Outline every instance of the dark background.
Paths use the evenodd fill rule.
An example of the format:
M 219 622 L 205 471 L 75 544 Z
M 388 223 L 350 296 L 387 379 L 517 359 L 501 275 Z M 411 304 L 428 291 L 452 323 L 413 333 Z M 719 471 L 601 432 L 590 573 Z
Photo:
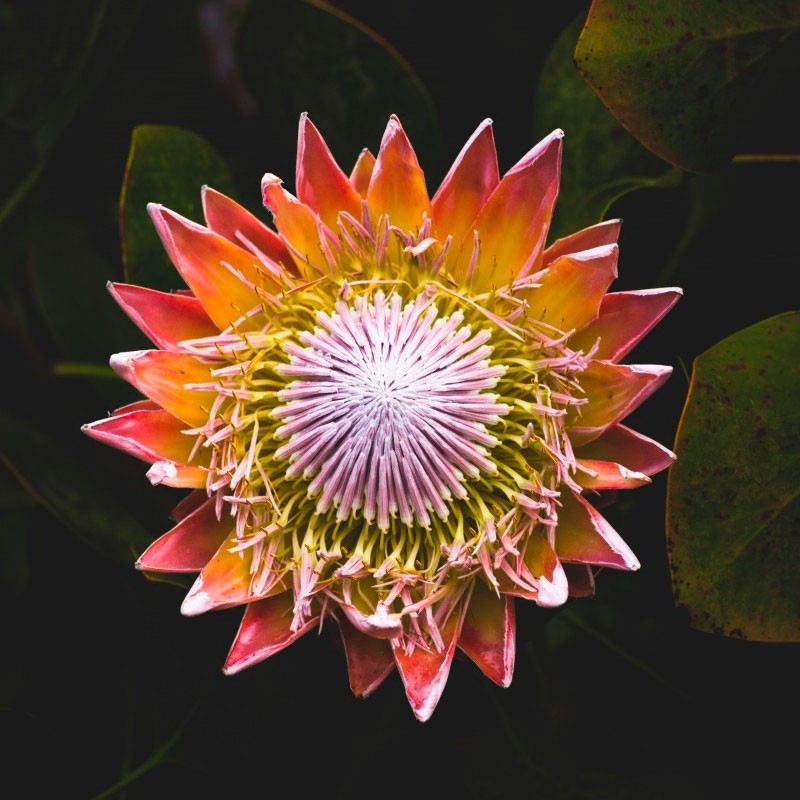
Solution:
M 238 677 L 224 678 L 219 670 L 241 615 L 234 609 L 187 620 L 179 615 L 181 589 L 147 581 L 131 567 L 106 560 L 42 507 L 26 511 L 23 542 L 6 561 L 16 572 L 1 588 L 4 645 L 0 668 L 0 724 L 6 797 L 94 797 L 148 798 L 289 792 L 318 797 L 431 796 L 566 798 L 705 798 L 772 795 L 796 759 L 798 648 L 731 640 L 695 632 L 672 602 L 664 530 L 665 475 L 623 499 L 607 514 L 644 563 L 639 574 L 602 573 L 595 597 L 552 612 L 518 601 L 517 666 L 512 688 L 499 690 L 465 659 L 456 659 L 442 700 L 430 723 L 415 722 L 396 674 L 366 702 L 352 698 L 334 624 Z M 230 163 L 242 202 L 257 211 L 261 174 L 293 175 L 297 110 L 308 110 L 347 170 L 364 144 L 376 151 L 383 130 L 348 107 L 348 96 L 320 101 L 321 120 L 299 74 L 282 96 L 258 91 L 258 76 L 221 81 L 211 46 L 197 23 L 201 3 L 146 1 L 132 18 L 130 34 L 50 147 L 34 185 L 1 226 L 3 407 L 42 429 L 94 477 L 81 501 L 89 512 L 94 496 L 112 498 L 157 536 L 170 526 L 166 515 L 180 493 L 148 486 L 140 463 L 81 437 L 78 428 L 134 395 L 119 382 L 53 375 L 52 364 L 64 359 L 102 362 L 112 350 L 140 347 L 138 333 L 125 322 L 121 347 L 107 339 L 101 320 L 116 312 L 102 291 L 87 287 L 73 245 L 77 240 L 107 272 L 96 281 L 122 279 L 116 208 L 132 129 L 141 122 L 179 125 L 204 135 Z M 761 319 L 797 307 L 797 166 L 737 163 L 711 176 L 685 176 L 678 188 L 637 192 L 615 203 L 612 215 L 624 217 L 618 290 L 676 283 L 687 293 L 668 319 L 636 350 L 633 361 L 673 364 L 669 383 L 630 419 L 631 425 L 669 445 L 673 439 L 694 357 L 722 338 Z M 534 101 L 542 63 L 555 38 L 587 3 L 346 2 L 337 3 L 391 43 L 408 60 L 431 95 L 438 128 L 406 122 L 432 191 L 481 118 L 494 118 L 501 170 L 509 168 L 546 131 L 534 129 Z M 54 86 L 47 50 L 91 3 L 1 3 L 6 56 Z M 301 64 L 305 39 L 280 27 L 288 3 L 262 3 L 251 27 L 238 33 L 249 49 L 242 64 L 269 65 L 275 42 L 291 35 Z M 2 187 L 7 197 L 41 155 L 24 129 L 4 126 Z M 75 353 L 53 334 L 54 302 L 41 304 L 41 281 L 57 281 L 63 306 L 84 309 Z M 706 198 L 703 229 L 687 238 L 693 192 Z M 758 102 L 788 104 L 796 91 L 786 79 Z M 770 142 L 775 152 L 797 145 L 778 128 Z M 394 110 L 390 84 L 376 113 L 383 120 Z M 31 254 L 45 240 L 49 255 L 44 270 Z M 46 452 L 42 457 L 42 480 L 54 480 Z M 281 74 L 293 74 L 282 50 Z M 128 786 L 103 795 L 122 778 Z

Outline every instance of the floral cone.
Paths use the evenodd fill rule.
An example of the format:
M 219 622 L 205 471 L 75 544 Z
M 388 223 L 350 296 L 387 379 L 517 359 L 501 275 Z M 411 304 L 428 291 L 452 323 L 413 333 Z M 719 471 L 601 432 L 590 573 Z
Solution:
M 223 194 L 203 188 L 204 227 L 154 203 L 148 209 L 168 254 L 189 289 L 169 294 L 123 284 L 109 285 L 115 299 L 158 348 L 114 355 L 111 366 L 148 398 L 85 427 L 86 433 L 149 462 L 150 481 L 193 490 L 173 512 L 177 524 L 143 552 L 136 566 L 147 571 L 200 573 L 181 607 L 186 616 L 243 604 L 245 615 L 224 667 L 228 675 L 260 662 L 332 616 L 339 625 L 354 694 L 366 697 L 397 667 L 415 716 L 427 720 L 441 696 L 457 646 L 493 681 L 507 687 L 514 667 L 515 596 L 549 608 L 594 591 L 592 565 L 632 570 L 640 566 L 634 554 L 589 501 L 597 491 L 635 488 L 672 462 L 672 452 L 620 423 L 671 373 L 669 367 L 618 363 L 679 299 L 678 288 L 605 294 L 616 273 L 619 220 L 606 221 L 545 246 L 559 183 L 562 131 L 553 131 L 500 179 L 490 120 L 479 125 L 432 198 L 410 143 L 396 117 L 390 119 L 376 159 L 365 149 L 348 179 L 308 117 L 300 119 L 295 197 L 270 173 L 262 181 L 263 201 L 273 215 L 277 233 Z

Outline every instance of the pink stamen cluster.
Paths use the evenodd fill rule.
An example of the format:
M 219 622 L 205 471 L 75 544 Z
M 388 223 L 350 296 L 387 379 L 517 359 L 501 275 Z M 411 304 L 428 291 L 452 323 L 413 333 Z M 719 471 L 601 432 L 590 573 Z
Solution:
M 298 333 L 299 344 L 284 345 L 290 361 L 275 370 L 284 377 L 295 379 L 277 395 L 283 404 L 271 413 L 282 422 L 275 435 L 290 440 L 275 451 L 276 458 L 289 460 L 286 478 L 304 477 L 320 514 L 335 506 L 340 521 L 361 509 L 365 520 L 386 531 L 396 514 L 404 524 L 430 526 L 430 510 L 444 520 L 448 517 L 448 500 L 467 497 L 464 481 L 497 473 L 496 465 L 487 455 L 499 441 L 486 430 L 511 409 L 485 390 L 495 387 L 506 367 L 490 363 L 489 329 L 473 333 L 460 310 L 439 319 L 436 305 L 423 294 L 403 307 L 401 296 L 393 292 L 387 297 L 380 288 L 370 297 L 358 294 L 352 306 L 339 299 L 332 314 L 317 313 L 318 329 Z

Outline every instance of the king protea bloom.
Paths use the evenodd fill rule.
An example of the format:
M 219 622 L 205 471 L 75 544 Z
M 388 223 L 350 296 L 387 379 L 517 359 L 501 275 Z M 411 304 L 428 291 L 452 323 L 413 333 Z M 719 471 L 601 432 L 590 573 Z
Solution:
M 156 229 L 187 289 L 166 293 L 124 284 L 110 284 L 113 296 L 156 348 L 113 355 L 111 367 L 148 397 L 84 428 L 88 434 L 149 462 L 150 481 L 193 490 L 174 510 L 176 525 L 142 553 L 136 567 L 153 572 L 200 573 L 181 606 L 185 616 L 242 605 L 244 617 L 223 669 L 230 675 L 267 658 L 331 617 L 341 633 L 352 691 L 366 697 L 397 667 L 415 716 L 428 719 L 443 690 L 457 646 L 501 687 L 510 684 L 515 660 L 515 597 L 551 608 L 593 592 L 594 566 L 636 570 L 638 559 L 591 503 L 598 491 L 635 488 L 672 462 L 672 452 L 620 422 L 667 379 L 670 367 L 618 363 L 678 300 L 678 288 L 605 294 L 616 275 L 620 221 L 609 220 L 545 245 L 559 185 L 562 131 L 553 131 L 500 179 L 490 119 L 479 125 L 431 199 L 413 149 L 396 116 L 390 119 L 376 157 L 364 149 L 348 178 L 310 120 L 301 116 L 294 195 L 272 173 L 260 185 L 277 233 L 222 193 L 203 187 L 204 226 L 155 203 L 148 208 Z

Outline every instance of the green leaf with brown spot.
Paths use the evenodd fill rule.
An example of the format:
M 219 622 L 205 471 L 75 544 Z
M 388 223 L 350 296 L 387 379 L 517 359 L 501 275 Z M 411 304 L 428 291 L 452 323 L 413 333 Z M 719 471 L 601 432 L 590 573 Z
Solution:
M 764 110 L 756 100 L 775 74 L 796 72 L 800 40 L 800 0 L 733 0 L 701 2 L 694 0 L 594 0 L 575 52 L 575 62 L 582 75 L 624 127 L 643 144 L 668 162 L 684 169 L 700 171 L 726 163 L 736 151 L 745 132 L 763 127 L 762 147 L 769 148 L 771 133 L 780 113 L 790 114 L 790 103 L 773 103 L 768 110 L 777 117 L 765 125 Z
M 540 139 L 557 127 L 563 128 L 565 132 L 561 182 L 551 235 L 555 238 L 594 224 L 606 217 L 609 209 L 616 200 L 637 189 L 675 186 L 681 182 L 682 174 L 649 152 L 618 123 L 592 90 L 586 84 L 576 69 L 572 57 L 584 20 L 582 13 L 564 29 L 554 43 L 544 62 L 536 92 L 534 127 L 535 139 Z
M 800 641 L 800 401 L 800 312 L 789 312 L 759 323 L 729 337 L 696 358 L 689 394 L 675 443 L 678 460 L 671 470 L 668 489 L 667 534 L 676 603 L 688 610 L 692 626 L 700 630 L 760 641 Z
M 134 128 L 120 200 L 120 225 L 125 273 L 128 281 L 150 288 L 168 290 L 185 285 L 166 254 L 146 209 L 148 202 L 159 203 L 195 221 L 202 221 L 201 187 L 208 185 L 228 195 L 234 195 L 232 180 L 226 164 L 213 147 L 200 135 L 177 127 L 156 125 L 142 125 Z

